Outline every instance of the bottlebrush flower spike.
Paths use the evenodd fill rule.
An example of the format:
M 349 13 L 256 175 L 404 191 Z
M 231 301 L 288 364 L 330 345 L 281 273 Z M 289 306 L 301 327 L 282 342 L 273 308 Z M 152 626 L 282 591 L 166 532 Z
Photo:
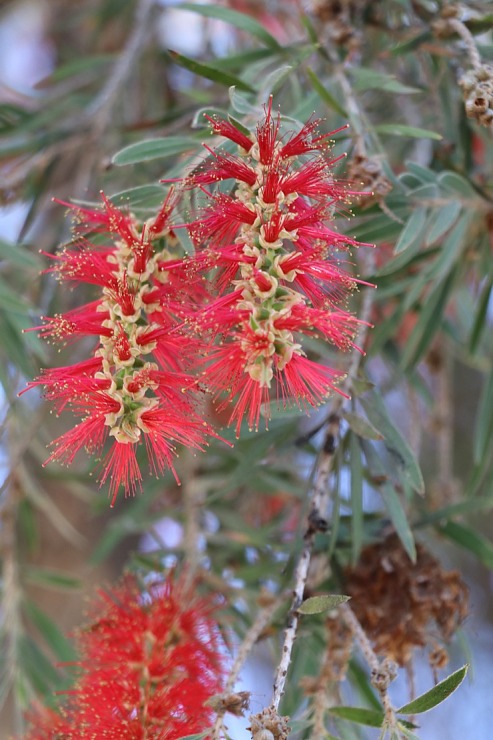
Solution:
M 196 323 L 201 336 L 208 331 L 211 341 L 205 379 L 218 398 L 226 392 L 226 403 L 234 402 L 230 423 L 236 422 L 237 435 L 245 415 L 250 427 L 258 427 L 261 405 L 265 405 L 267 414 L 272 392 L 284 406 L 290 400 L 303 407 L 318 405 L 332 391 L 343 392 L 336 387 L 343 377 L 342 372 L 308 359 L 303 349 L 302 336 L 309 334 L 323 338 L 342 350 L 351 349 L 360 321 L 347 311 L 348 296 L 361 281 L 352 275 L 346 254 L 349 247 L 360 246 L 352 239 L 340 234 L 328 225 L 333 219 L 336 207 L 348 201 L 353 192 L 332 177 L 332 168 L 336 160 L 329 157 L 331 134 L 318 134 L 318 120 L 310 120 L 296 133 L 282 135 L 280 115 L 273 115 L 271 98 L 263 119 L 249 138 L 229 122 L 211 118 L 212 130 L 238 145 L 237 155 L 205 148 L 212 154 L 188 177 L 188 185 L 203 187 L 218 181 L 235 180 L 230 193 L 215 191 L 208 193 L 210 203 L 202 217 L 188 226 L 198 251 L 206 254 L 217 269 L 216 284 L 218 295 L 198 316 Z
M 51 713 L 46 719 L 47 728 L 34 726 L 24 740 L 42 740 L 49 737 L 58 737 L 62 740 L 101 738 L 108 740 L 176 740 L 190 734 L 202 732 L 211 724 L 214 713 L 206 702 L 223 689 L 224 671 L 220 652 L 219 633 L 210 603 L 196 597 L 191 588 L 171 577 L 164 583 L 149 586 L 142 594 L 134 577 L 127 577 L 121 584 L 108 592 L 100 591 L 90 608 L 90 624 L 78 633 L 79 662 L 80 676 L 60 717 Z M 60 734 L 48 735 L 49 722 L 53 722 L 54 731 L 60 728 Z
M 161 474 L 166 467 L 172 470 L 176 443 L 202 449 L 211 430 L 196 413 L 193 396 L 194 378 L 186 372 L 198 345 L 178 330 L 203 292 L 200 277 L 193 273 L 192 266 L 176 252 L 177 240 L 169 224 L 175 196 L 167 197 L 156 218 L 141 226 L 133 216 L 120 210 L 103 196 L 103 208 L 93 210 L 76 207 L 77 232 L 99 232 L 111 237 L 109 245 L 97 246 L 84 235 L 54 258 L 51 269 L 61 281 L 87 282 L 100 288 L 100 298 L 65 314 L 44 319 L 44 326 L 38 327 L 41 336 L 63 341 L 90 336 L 94 337 L 95 347 L 90 358 L 70 366 L 48 369 L 27 387 L 44 386 L 46 397 L 54 402 L 58 413 L 68 408 L 81 420 L 75 428 L 55 440 L 53 452 L 48 461 L 57 460 L 70 464 L 81 447 L 100 456 L 109 437 L 113 444 L 102 461 L 101 485 L 109 479 L 112 506 L 121 484 L 132 495 L 142 482 L 136 455 L 137 446 L 144 441 L 153 474 Z

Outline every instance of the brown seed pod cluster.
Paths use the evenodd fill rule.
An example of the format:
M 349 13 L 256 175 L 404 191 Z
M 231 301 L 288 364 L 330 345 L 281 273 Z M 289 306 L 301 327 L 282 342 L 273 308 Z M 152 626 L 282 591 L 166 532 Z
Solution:
M 491 128 L 493 125 L 493 65 L 483 64 L 481 66 L 467 71 L 459 80 L 459 84 L 462 90 L 465 102 L 465 108 L 467 116 L 477 120 L 480 125 Z
M 249 709 L 251 693 L 247 691 L 242 691 L 240 692 L 232 692 L 214 696 L 207 700 L 205 704 L 210 707 L 219 714 L 231 713 L 235 716 L 240 717 L 244 716 L 244 712 Z
M 250 716 L 251 725 L 249 729 L 251 732 L 252 740 L 287 740 L 290 729 L 288 725 L 289 717 L 281 717 L 274 708 L 271 706 L 266 708 L 259 714 Z
M 460 5 L 451 4 L 443 7 L 438 18 L 432 22 L 431 27 L 434 33 L 437 38 L 445 39 L 451 37 L 456 31 L 450 21 L 454 19 L 460 19 L 463 14 L 463 9 Z
M 403 666 L 409 664 L 417 647 L 428 647 L 431 666 L 437 669 L 445 665 L 447 657 L 440 643 L 449 641 L 468 613 L 468 591 L 458 572 L 445 570 L 423 545 L 417 543 L 417 560 L 412 563 L 396 535 L 392 535 L 382 542 L 368 546 L 362 551 L 359 563 L 354 567 L 348 567 L 345 572 L 346 580 L 344 592 L 352 597 L 351 606 L 377 653 L 382 654 Z
M 392 189 L 392 184 L 384 173 L 381 163 L 378 158 L 359 154 L 355 154 L 349 163 L 348 168 L 348 175 L 351 182 L 355 184 L 363 186 L 364 191 L 369 191 L 359 195 L 359 200 L 360 204 L 381 199 L 387 195 Z
M 325 31 L 331 42 L 337 45 L 345 47 L 351 50 L 360 45 L 360 33 L 356 30 L 352 21 L 352 14 L 354 3 L 350 0 L 313 0 L 311 10 L 312 13 L 323 26 Z

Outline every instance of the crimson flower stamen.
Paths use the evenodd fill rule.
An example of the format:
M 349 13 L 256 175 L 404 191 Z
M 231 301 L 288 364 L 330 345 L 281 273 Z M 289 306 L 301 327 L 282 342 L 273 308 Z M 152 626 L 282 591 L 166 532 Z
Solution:
M 200 167 L 200 184 L 229 176 L 237 181 L 233 196 L 214 192 L 204 217 L 188 225 L 200 260 L 205 252 L 217 271 L 217 297 L 198 313 L 195 325 L 201 336 L 208 336 L 210 344 L 204 379 L 222 406 L 233 404 L 230 422 L 235 423 L 238 435 L 244 417 L 250 427 L 257 427 L 262 412 L 268 420 L 272 394 L 282 406 L 292 401 L 304 408 L 321 404 L 329 393 L 342 391 L 337 386 L 345 376 L 342 370 L 326 367 L 307 357 L 303 348 L 303 335 L 312 335 L 324 339 L 340 350 L 352 349 L 360 321 L 346 311 L 347 298 L 360 281 L 353 276 L 351 263 L 341 259 L 341 253 L 359 244 L 329 226 L 338 205 L 346 202 L 352 193 L 346 185 L 333 179 L 332 169 L 334 162 L 329 156 L 329 134 L 318 133 L 319 120 L 309 120 L 296 134 L 281 135 L 281 114 L 273 114 L 271 97 L 248 148 L 241 143 L 236 156 L 213 151 Z M 236 142 L 239 137 L 232 133 L 228 123 L 213 119 L 213 130 Z
M 109 481 L 109 494 L 113 506 L 121 486 L 131 495 L 141 488 L 142 477 L 136 454 L 137 446 L 143 443 L 147 451 L 151 472 L 161 475 L 168 468 L 174 473 L 173 462 L 179 444 L 202 450 L 211 431 L 197 413 L 194 395 L 196 380 L 188 372 L 190 360 L 198 351 L 198 340 L 186 336 L 181 329 L 202 291 L 199 273 L 188 268 L 176 253 L 177 240 L 169 224 L 175 197 L 168 195 L 156 218 L 142 225 L 132 215 L 123 212 L 103 196 L 103 208 L 94 210 L 75 208 L 78 234 L 83 234 L 84 227 L 109 236 L 110 243 L 98 248 L 83 236 L 54 259 L 53 269 L 60 279 L 88 282 L 101 288 L 101 297 L 65 314 L 46 319 L 39 331 L 42 336 L 60 340 L 94 335 L 98 341 L 91 358 L 68 367 L 46 370 L 29 387 L 44 386 L 46 397 L 55 403 L 58 412 L 70 409 L 78 419 L 77 426 L 54 441 L 52 453 L 47 462 L 55 460 L 72 464 L 78 451 L 84 448 L 101 458 L 100 482 Z M 104 453 L 106 443 L 112 444 Z

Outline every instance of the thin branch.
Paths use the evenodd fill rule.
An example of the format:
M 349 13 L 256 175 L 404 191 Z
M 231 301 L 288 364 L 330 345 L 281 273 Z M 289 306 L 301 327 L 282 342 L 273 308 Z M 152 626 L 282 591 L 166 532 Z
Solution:
M 460 36 L 465 45 L 471 64 L 475 70 L 482 66 L 481 58 L 475 43 L 473 35 L 471 33 L 464 23 L 457 18 L 449 18 L 447 21 L 448 25 Z
M 243 640 L 238 649 L 235 660 L 225 685 L 223 694 L 227 694 L 233 690 L 241 670 L 253 647 L 266 627 L 271 621 L 274 614 L 283 603 L 285 599 L 285 594 L 282 594 L 260 610 L 256 616 L 255 620 L 247 632 Z M 211 740 L 219 740 L 224 724 L 224 713 L 218 713 L 211 735 Z
M 14 686 L 18 680 L 18 675 L 21 668 L 21 659 L 18 653 L 19 647 L 19 639 L 22 633 L 21 608 L 22 596 L 19 571 L 16 530 L 17 512 L 20 490 L 14 477 L 3 494 L 0 509 L 0 527 L 1 531 L 0 554 L 2 565 L 2 596 L 1 623 L 2 642 L 4 641 L 4 656 L 1 681 L 8 687 Z M 14 692 L 14 720 L 16 732 L 22 732 L 24 728 L 23 723 L 23 708 L 19 702 L 18 692 Z
M 196 456 L 189 448 L 182 450 L 181 457 L 183 464 L 183 471 L 181 475 L 181 482 L 182 496 L 184 503 L 185 522 L 184 543 L 185 562 L 187 567 L 186 574 L 186 580 L 188 584 L 192 584 L 200 564 L 200 539 L 201 535 L 200 514 L 204 501 L 202 486 L 196 475 L 197 469 L 197 461 Z
M 276 672 L 273 695 L 271 706 L 277 710 L 283 693 L 299 621 L 298 608 L 302 604 L 316 533 L 327 531 L 328 523 L 325 517 L 329 493 L 329 478 L 333 468 L 339 433 L 341 411 L 347 399 L 341 395 L 336 395 L 330 404 L 324 441 L 315 468 L 309 493 L 310 507 L 308 518 L 308 525 L 303 538 L 303 547 L 296 567 L 292 601 L 285 633 L 280 662 Z M 363 346 L 370 326 L 368 322 L 373 300 L 373 290 L 366 289 L 363 298 L 361 313 L 361 326 L 355 348 L 352 353 L 347 376 L 342 388 L 346 394 L 351 390 L 352 382 L 358 372 L 362 357 L 357 345 Z M 373 263 L 372 259 L 367 262 L 367 270 Z
M 100 132 L 106 128 L 110 120 L 113 107 L 135 64 L 137 58 L 143 49 L 149 29 L 151 12 L 156 0 L 140 0 L 136 10 L 133 30 L 123 51 L 116 62 L 111 74 L 103 88 L 87 110 L 85 115 L 92 123 L 93 130 Z
M 384 719 L 381 737 L 384 736 L 387 730 L 400 736 L 397 717 L 388 693 L 388 688 L 390 684 L 397 676 L 397 667 L 394 662 L 386 659 L 382 662 L 379 661 L 363 628 L 351 608 L 348 604 L 344 604 L 339 608 L 343 618 L 349 628 L 350 628 L 371 671 L 371 683 L 373 687 L 377 689 L 384 709 Z

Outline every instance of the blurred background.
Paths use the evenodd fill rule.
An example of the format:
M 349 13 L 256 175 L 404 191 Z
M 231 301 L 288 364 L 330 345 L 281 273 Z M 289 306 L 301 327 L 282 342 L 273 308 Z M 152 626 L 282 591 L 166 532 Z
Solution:
M 79 293 L 63 294 L 49 276 L 40 274 L 48 254 L 71 235 L 64 208 L 52 200 L 95 202 L 100 189 L 135 208 L 154 209 L 163 197 L 162 176 L 172 177 L 197 160 L 205 130 L 196 111 L 233 108 L 234 117 L 254 116 L 272 89 L 287 114 L 303 121 L 315 111 L 334 130 L 350 116 L 351 132 L 335 146 L 357 164 L 358 140 L 363 140 L 371 163 L 364 186 L 381 197 L 355 206 L 356 220 L 341 227 L 363 241 L 377 242 L 375 274 L 378 287 L 367 373 L 384 390 L 388 412 L 419 458 L 427 487 L 424 500 L 407 499 L 407 512 L 417 535 L 447 569 L 458 569 L 470 591 L 470 613 L 450 651 L 450 670 L 470 661 L 470 675 L 452 699 L 419 719 L 421 740 L 489 738 L 493 657 L 493 545 L 491 327 L 493 201 L 491 129 L 466 117 L 458 78 L 470 67 L 465 39 L 434 28 L 443 8 L 436 2 L 306 2 L 244 0 L 219 4 L 249 16 L 279 44 L 278 50 L 245 27 L 185 8 L 186 3 L 121 0 L 5 0 L 0 3 L 0 315 L 1 345 L 0 550 L 2 566 L 0 724 L 2 738 L 23 730 L 23 710 L 35 696 L 49 696 L 68 681 L 51 665 L 73 657 L 66 636 L 80 621 L 87 595 L 101 582 L 113 582 L 130 561 L 145 568 L 173 564 L 180 556 L 185 516 L 179 492 L 170 480 L 148 482 L 144 496 L 118 503 L 114 512 L 90 475 L 91 463 L 82 458 L 70 471 L 56 465 L 42 468 L 48 442 L 67 428 L 67 420 L 52 417 L 36 390 L 19 399 L 16 394 L 44 367 L 84 355 L 84 347 L 70 345 L 57 352 L 26 330 L 40 323 L 40 318 L 79 304 Z M 227 458 L 213 469 L 185 458 L 181 467 L 203 477 L 204 528 L 212 570 L 240 589 L 236 605 L 253 596 L 276 561 L 259 555 L 263 547 L 251 542 L 241 549 L 242 521 L 288 543 L 302 513 L 301 483 L 307 480 L 320 439 L 312 437 L 310 450 L 291 452 L 285 440 L 301 433 L 295 416 L 268 437 L 261 434 L 238 445 L 232 474 L 224 475 Z M 252 711 L 269 703 L 276 648 L 263 650 L 262 644 L 247 663 L 240 688 L 252 691 Z M 112 158 L 126 146 L 151 137 L 196 135 L 196 152 L 151 159 Z M 465 3 L 463 19 L 483 60 L 493 65 L 492 14 L 488 3 Z M 362 489 L 362 545 L 375 540 L 381 500 L 368 477 Z M 343 548 L 351 513 L 351 485 L 342 460 L 337 508 Z M 413 666 L 418 694 L 433 685 L 426 651 L 417 651 Z M 396 707 L 409 699 L 408 678 L 403 670 L 390 694 Z M 233 740 L 250 737 L 247 720 L 226 720 Z M 378 737 L 378 730 L 342 727 L 340 737 Z M 398 129 L 400 125 L 439 132 L 440 140 Z M 344 684 L 344 704 L 359 704 L 358 691 Z M 347 69 L 354 97 L 349 98 L 337 69 Z M 249 481 L 252 459 L 263 461 L 261 471 Z M 306 433 L 317 426 L 317 415 L 301 424 Z M 262 561 L 258 579 L 244 572 Z M 408 249 L 425 259 L 405 262 Z M 238 79 L 257 94 L 241 93 Z M 237 98 L 228 97 L 228 88 L 236 83 Z M 460 213 L 470 214 L 454 232 Z M 209 65 L 206 70 L 193 67 L 193 60 Z M 394 136 L 384 129 L 396 122 Z

